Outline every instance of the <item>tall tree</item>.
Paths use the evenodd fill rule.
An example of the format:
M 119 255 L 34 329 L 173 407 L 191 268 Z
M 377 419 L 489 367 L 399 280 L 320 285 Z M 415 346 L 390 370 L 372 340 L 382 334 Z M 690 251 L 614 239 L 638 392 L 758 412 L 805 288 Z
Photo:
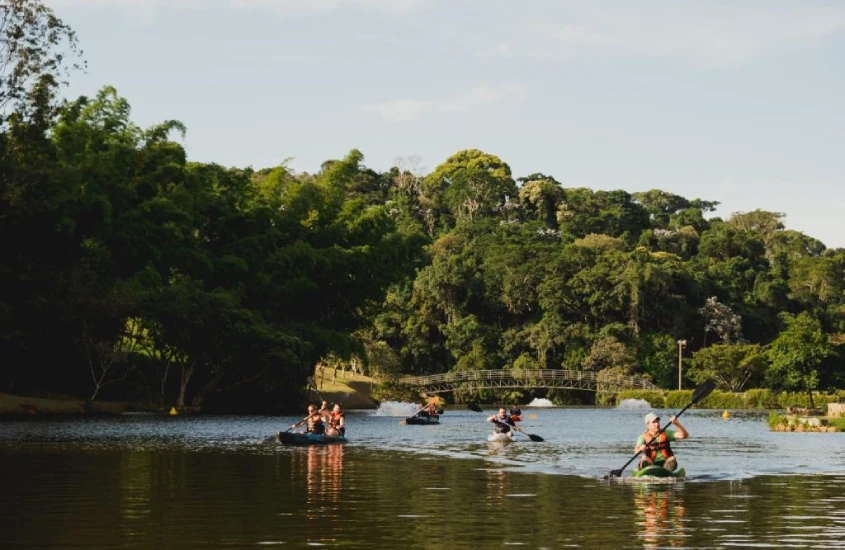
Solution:
M 814 408 L 813 391 L 817 389 L 821 375 L 819 368 L 827 357 L 834 353 L 828 337 L 823 331 L 820 322 L 807 313 L 803 312 L 788 321 L 786 329 L 771 343 L 768 354 L 771 365 L 768 370 L 767 377 L 772 387 L 793 391 L 803 391 L 808 394 L 810 407 Z
M 75 32 L 55 14 L 53 10 L 40 0 L 5 0 L 0 6 L 0 118 L 0 129 L 6 129 L 9 113 L 15 113 L 19 119 L 31 119 L 35 113 L 45 114 L 44 108 L 52 105 L 56 86 L 65 83 L 70 71 L 84 66 Z

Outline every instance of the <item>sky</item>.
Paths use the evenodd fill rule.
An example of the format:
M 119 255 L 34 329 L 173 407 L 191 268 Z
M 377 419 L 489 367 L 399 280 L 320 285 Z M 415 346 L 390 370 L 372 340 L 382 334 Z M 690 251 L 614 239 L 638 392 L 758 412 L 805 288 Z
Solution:
M 819 239 L 829 247 L 845 247 L 845 3 L 838 0 L 758 1 L 502 0 L 45 0 L 76 31 L 88 65 L 87 72 L 73 74 L 65 97 L 92 96 L 105 85 L 114 86 L 131 104 L 133 121 L 145 128 L 173 118 L 188 126 L 183 142 L 190 160 L 257 169 L 286 164 L 297 172 L 317 172 L 324 161 L 344 157 L 352 148 L 361 150 L 367 167 L 384 172 L 403 158 L 424 175 L 460 149 L 479 149 L 507 161 L 516 178 L 540 171 L 571 187 L 634 192 L 655 189 L 721 203 L 714 215 L 723 216 L 760 209 L 785 214 L 785 226 Z

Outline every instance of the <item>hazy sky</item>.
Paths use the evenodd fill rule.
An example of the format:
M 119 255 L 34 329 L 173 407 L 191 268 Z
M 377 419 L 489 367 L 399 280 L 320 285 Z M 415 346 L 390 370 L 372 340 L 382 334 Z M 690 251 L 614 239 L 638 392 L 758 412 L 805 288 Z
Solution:
M 566 186 L 634 192 L 657 188 L 688 197 L 721 202 L 717 215 L 759 209 L 786 213 L 786 226 L 820 239 L 831 248 L 845 245 L 845 1 L 713 1 L 423 0 L 47 0 L 57 14 L 76 30 L 90 68 L 74 77 L 67 96 L 92 95 L 104 85 L 112 85 L 133 105 L 133 120 L 144 127 L 177 118 L 189 127 L 184 143 L 191 160 L 262 169 L 287 160 L 296 171 L 317 172 L 322 162 L 360 148 L 369 168 L 388 170 L 398 157 L 419 156 L 427 173 L 460 149 L 476 148 L 503 158 L 517 177 L 538 171 L 553 176 Z

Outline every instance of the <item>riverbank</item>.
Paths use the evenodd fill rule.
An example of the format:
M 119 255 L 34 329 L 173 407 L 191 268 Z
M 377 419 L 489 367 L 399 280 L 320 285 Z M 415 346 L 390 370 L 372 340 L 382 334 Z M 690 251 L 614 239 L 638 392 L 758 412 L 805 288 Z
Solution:
M 70 415 L 86 413 L 85 400 L 68 396 L 31 397 L 0 392 L 0 417 L 22 417 L 40 415 Z M 333 381 L 327 375 L 326 380 L 321 381 L 319 375 L 314 378 L 323 399 L 332 403 L 339 403 L 346 409 L 375 409 L 379 404 L 372 398 L 371 389 L 375 383 L 370 377 L 346 373 L 346 378 L 338 377 Z M 158 411 L 154 407 L 133 402 L 95 401 L 90 412 L 94 414 L 122 414 L 127 412 Z M 309 394 L 309 400 L 317 401 L 321 399 L 312 390 Z
M 332 376 L 327 374 L 323 379 L 318 372 L 313 379 L 321 396 L 315 396 L 313 390 L 309 394 L 309 399 L 316 400 L 321 398 L 332 403 L 340 403 L 344 409 L 378 409 L 378 403 L 372 396 L 372 388 L 376 383 L 373 379 L 367 376 L 347 372 L 341 373 L 332 380 Z
M 81 399 L 69 397 L 30 397 L 0 392 L 0 416 L 19 416 L 82 414 L 86 412 L 85 401 Z M 104 401 L 94 403 L 90 412 L 104 414 L 119 414 L 137 409 L 137 405 L 127 402 L 114 402 Z

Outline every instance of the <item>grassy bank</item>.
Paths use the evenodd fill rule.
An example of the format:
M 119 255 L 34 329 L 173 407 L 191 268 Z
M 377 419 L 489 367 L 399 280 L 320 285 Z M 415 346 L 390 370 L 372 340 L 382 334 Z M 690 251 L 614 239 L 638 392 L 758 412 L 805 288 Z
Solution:
M 6 393 L 0 393 L 0 416 L 19 416 L 73 414 L 85 414 L 85 401 L 81 399 L 56 397 L 36 397 L 22 396 Z M 93 402 L 92 413 L 118 414 L 132 410 L 136 410 L 132 404 L 124 402 Z
M 320 395 L 325 400 L 334 403 L 340 403 L 344 409 L 374 409 L 378 407 L 376 400 L 372 397 L 371 390 L 375 383 L 371 377 L 355 374 L 338 372 L 337 377 L 333 377 L 331 372 L 327 372 L 323 379 L 318 372 L 315 376 L 314 380 Z M 309 394 L 309 399 L 318 402 L 319 398 L 312 390 Z
M 60 396 L 39 397 L 23 396 L 0 392 L 0 417 L 23 417 L 39 415 L 68 415 L 85 413 L 85 400 L 76 398 Z M 318 375 L 315 379 L 321 396 L 329 402 L 339 403 L 346 409 L 375 409 L 378 405 L 371 395 L 372 379 L 366 376 L 346 374 L 346 378 L 339 376 L 332 382 L 330 374 L 323 382 Z M 100 414 L 118 414 L 134 411 L 153 411 L 156 407 L 129 402 L 94 401 L 91 413 Z M 311 391 L 308 398 L 316 402 L 320 399 Z

